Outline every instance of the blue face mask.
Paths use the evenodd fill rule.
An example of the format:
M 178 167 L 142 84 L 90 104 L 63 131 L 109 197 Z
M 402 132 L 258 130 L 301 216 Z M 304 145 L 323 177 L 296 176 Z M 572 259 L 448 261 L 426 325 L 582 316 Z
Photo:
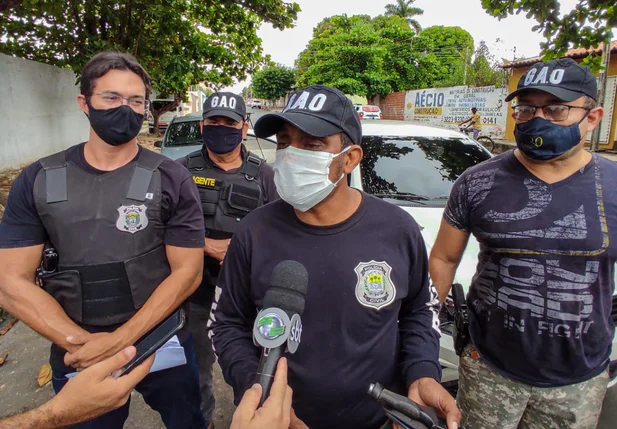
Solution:
M 567 126 L 561 126 L 540 117 L 536 117 L 524 123 L 517 124 L 514 131 L 517 147 L 527 156 L 533 159 L 545 161 L 553 159 L 565 153 L 580 143 L 581 137 L 579 125 L 587 117 L 587 113 L 580 122 Z

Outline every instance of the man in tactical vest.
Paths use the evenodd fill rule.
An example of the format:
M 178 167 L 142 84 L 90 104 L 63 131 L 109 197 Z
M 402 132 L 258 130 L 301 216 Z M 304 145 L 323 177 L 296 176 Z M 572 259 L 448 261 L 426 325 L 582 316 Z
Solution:
M 227 92 L 218 92 L 210 96 L 204 103 L 201 125 L 204 144 L 201 150 L 192 153 L 177 161 L 188 168 L 199 190 L 205 223 L 204 270 L 202 283 L 197 291 L 189 300 L 189 329 L 194 337 L 199 366 L 203 413 L 206 421 L 211 421 L 215 403 L 212 390 L 214 355 L 211 343 L 206 330 L 218 275 L 231 238 L 242 218 L 256 208 L 278 198 L 274 181 L 274 171 L 264 160 L 249 152 L 243 143 L 249 128 L 245 102 L 240 96 Z
M 116 52 L 103 52 L 94 56 L 83 68 L 78 103 L 90 122 L 89 141 L 37 161 L 23 171 L 12 186 L 0 232 L 0 305 L 52 342 L 50 361 L 53 373 L 53 387 L 56 392 L 63 388 L 72 372 L 83 370 L 131 345 L 174 311 L 192 294 L 201 281 L 204 226 L 197 189 L 186 170 L 173 161 L 138 146 L 136 137 L 140 131 L 148 104 L 149 76 L 132 56 Z M 160 413 L 167 429 L 207 428 L 199 407 L 201 400 L 193 341 L 187 331 L 180 331 L 163 355 L 174 347 L 175 358 L 159 366 L 136 386 L 151 407 Z M 130 409 L 128 404 L 76 428 L 121 429 Z M 37 267 L 42 288 L 34 284 Z

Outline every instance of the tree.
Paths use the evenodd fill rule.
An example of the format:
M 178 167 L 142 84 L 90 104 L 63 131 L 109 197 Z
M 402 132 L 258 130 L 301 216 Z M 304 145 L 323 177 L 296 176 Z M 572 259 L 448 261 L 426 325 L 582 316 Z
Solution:
M 313 37 L 305 50 L 301 52 L 296 62 L 298 73 L 298 86 L 322 84 L 334 87 L 347 94 L 354 94 L 371 98 L 379 94 L 384 95 L 396 91 L 402 91 L 430 85 L 437 71 L 437 61 L 433 55 L 426 55 L 413 49 L 414 40 L 424 44 L 429 43 L 413 33 L 405 19 L 397 16 L 390 17 L 380 16 L 373 19 L 366 15 L 350 16 L 340 15 L 324 19 L 313 31 Z
M 433 26 L 423 30 L 419 35 L 423 38 L 414 44 L 416 49 L 427 54 L 433 54 L 436 58 L 439 64 L 439 72 L 435 78 L 434 87 L 444 87 L 462 85 L 465 83 L 465 68 L 470 64 L 474 49 L 474 42 L 470 33 L 460 27 Z
M 252 88 L 256 97 L 274 101 L 286 95 L 291 91 L 294 86 L 296 79 L 296 71 L 281 65 L 271 65 L 255 73 L 252 80 Z
M 386 16 L 398 16 L 404 18 L 408 23 L 415 31 L 417 33 L 421 32 L 421 27 L 417 20 L 414 19 L 415 16 L 423 15 L 424 10 L 420 8 L 412 6 L 415 0 L 396 0 L 396 4 L 390 4 L 386 5 Z
M 0 15 L 0 52 L 11 55 L 71 69 L 78 75 L 86 61 L 94 54 L 103 50 L 116 50 L 132 53 L 151 75 L 159 97 L 170 96 L 174 101 L 163 108 L 152 111 L 156 125 L 161 114 L 175 109 L 185 98 L 189 86 L 203 81 L 210 86 L 227 86 L 233 83 L 234 78 L 241 80 L 269 59 L 262 54 L 261 41 L 256 32 L 261 23 L 265 21 L 280 29 L 291 27 L 300 9 L 296 3 L 286 3 L 282 0 L 140 0 L 107 1 L 103 2 L 83 0 L 47 0 L 43 1 L 25 1 L 8 13 Z
M 617 7 L 614 0 L 579 0 L 574 9 L 562 16 L 559 0 L 482 0 L 482 7 L 491 15 L 502 19 L 510 15 L 525 12 L 528 19 L 535 19 L 538 23 L 532 30 L 543 34 L 546 40 L 541 45 L 545 60 L 562 57 L 569 48 L 581 46 L 587 48 L 595 47 L 604 42 L 609 42 L 612 38 L 612 28 L 617 27 Z M 597 71 L 600 67 L 600 57 L 589 56 L 584 61 Z
M 470 67 L 469 74 L 470 75 L 469 84 L 475 86 L 494 86 L 501 87 L 503 83 L 503 71 L 499 66 L 500 62 L 492 55 L 488 47 L 484 41 L 480 41 L 479 46 L 475 52 L 473 62 Z
M 250 84 L 242 89 L 241 94 L 241 95 L 244 99 L 248 99 L 253 98 L 253 92 L 254 92 L 252 84 Z

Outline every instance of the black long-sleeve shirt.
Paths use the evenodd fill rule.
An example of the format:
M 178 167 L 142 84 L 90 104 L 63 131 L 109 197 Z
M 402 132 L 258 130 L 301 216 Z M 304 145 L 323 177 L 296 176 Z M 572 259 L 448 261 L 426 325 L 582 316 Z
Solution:
M 376 429 L 386 420 L 382 409 L 366 393 L 370 383 L 379 382 L 391 390 L 405 395 L 410 384 L 421 376 L 440 379 L 438 322 L 435 308 L 436 296 L 429 287 L 426 249 L 417 224 L 404 210 L 363 193 L 362 203 L 356 213 L 341 224 L 325 227 L 311 226 L 301 222 L 287 203 L 278 201 L 255 210 L 244 219 L 232 240 L 219 279 L 212 329 L 214 346 L 226 381 L 233 387 L 236 403 L 254 382 L 260 354 L 252 339 L 252 326 L 263 301 L 274 266 L 283 260 L 297 260 L 307 268 L 309 279 L 305 310 L 302 316 L 303 328 L 300 346 L 295 354 L 289 356 L 289 383 L 294 391 L 293 407 L 297 415 L 312 429 Z

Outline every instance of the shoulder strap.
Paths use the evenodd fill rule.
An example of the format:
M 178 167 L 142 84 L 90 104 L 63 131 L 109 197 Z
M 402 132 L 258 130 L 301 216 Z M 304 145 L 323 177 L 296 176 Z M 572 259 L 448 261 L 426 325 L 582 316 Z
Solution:
M 187 168 L 191 171 L 195 170 L 200 171 L 207 168 L 211 168 L 211 166 L 206 160 L 202 151 L 198 150 L 187 155 Z
M 46 203 L 52 203 L 66 201 L 68 200 L 67 185 L 67 168 L 66 155 L 65 151 L 63 151 L 44 158 L 39 161 L 44 170 L 46 185 Z
M 142 148 L 139 156 L 136 162 L 129 186 L 126 197 L 133 200 L 145 202 L 147 192 L 154 172 L 159 168 L 161 164 L 166 158 L 161 155 L 146 149 Z
M 261 171 L 261 166 L 265 161 L 261 158 L 249 151 L 246 157 L 245 157 L 243 165 L 240 171 L 240 174 L 244 174 L 248 180 L 253 180 L 258 179 Z

